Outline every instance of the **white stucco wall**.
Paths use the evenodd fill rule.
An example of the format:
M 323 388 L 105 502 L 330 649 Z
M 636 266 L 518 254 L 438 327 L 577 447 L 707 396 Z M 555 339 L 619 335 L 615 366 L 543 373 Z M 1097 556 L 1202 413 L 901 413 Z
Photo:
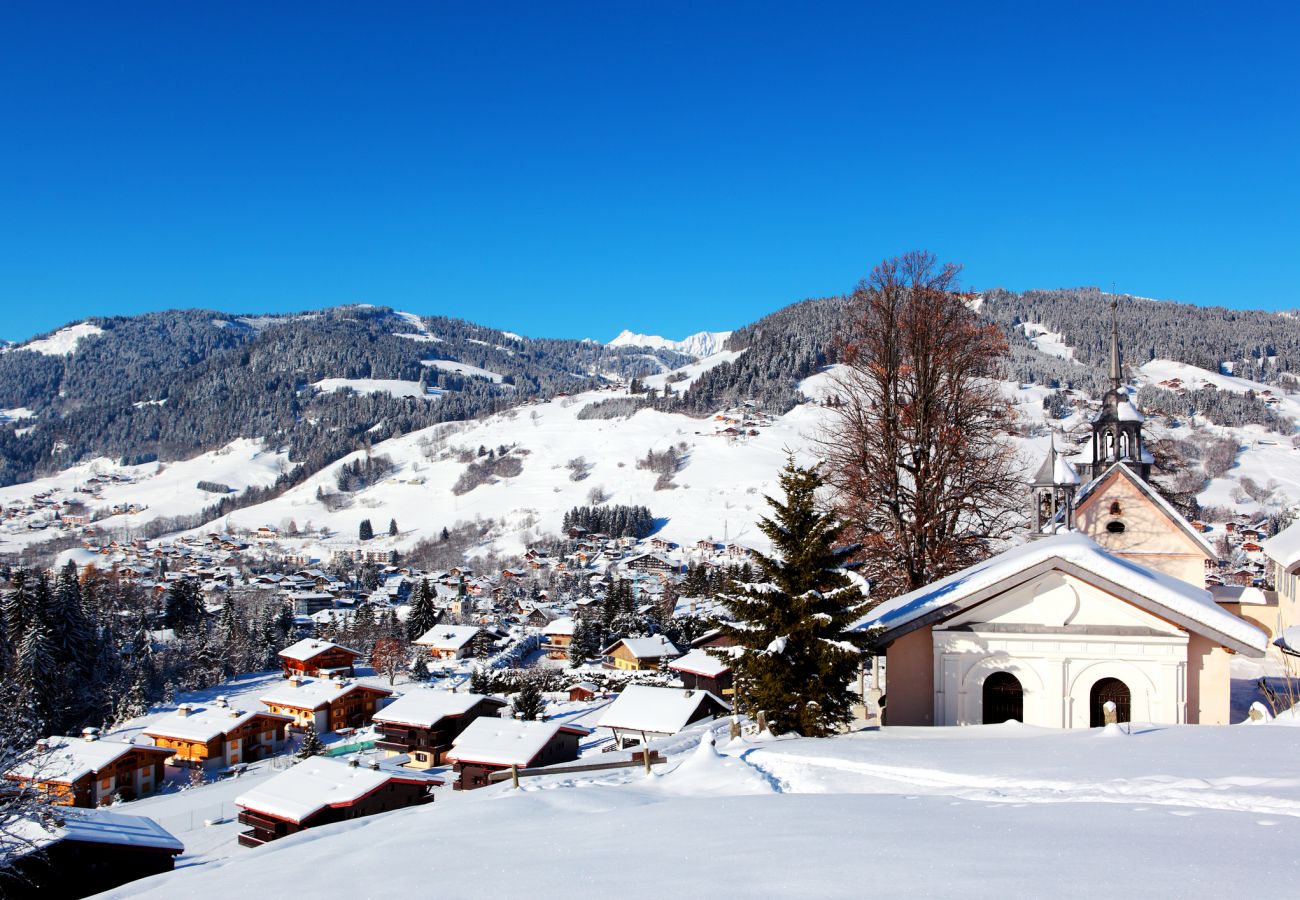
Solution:
M 1187 722 L 1187 633 L 1071 575 L 1050 571 L 933 629 L 934 725 L 980 724 L 983 720 L 983 684 L 988 675 L 1003 670 L 1018 678 L 1024 690 L 1024 723 L 1047 727 L 1089 727 L 1091 687 L 1101 678 L 1116 677 L 1130 688 L 1132 720 L 1172 724 Z

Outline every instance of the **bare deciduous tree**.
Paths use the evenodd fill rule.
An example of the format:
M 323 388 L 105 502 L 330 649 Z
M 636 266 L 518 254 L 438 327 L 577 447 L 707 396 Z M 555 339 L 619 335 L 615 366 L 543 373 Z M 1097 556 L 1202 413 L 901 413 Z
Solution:
M 929 252 L 913 252 L 881 263 L 850 297 L 854 318 L 837 351 L 844 371 L 836 377 L 837 402 L 819 437 L 828 482 L 836 489 L 840 514 L 851 527 L 850 537 L 863 545 L 864 570 L 873 583 L 873 599 L 882 599 L 913 589 L 978 561 L 989 553 L 989 541 L 1005 536 L 1020 523 L 1024 470 L 1005 434 L 1013 423 L 1013 407 L 995 380 L 1007 346 L 997 326 L 983 324 L 958 292 L 958 266 L 940 265 Z

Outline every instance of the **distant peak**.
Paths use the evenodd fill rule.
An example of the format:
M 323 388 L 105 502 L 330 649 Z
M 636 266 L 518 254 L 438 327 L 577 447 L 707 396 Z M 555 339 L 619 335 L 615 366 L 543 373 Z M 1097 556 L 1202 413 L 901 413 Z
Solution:
M 680 340 L 667 339 L 661 336 L 640 334 L 625 329 L 606 346 L 613 347 L 641 347 L 668 350 L 699 358 L 712 355 L 722 350 L 725 342 L 732 332 L 728 331 L 716 332 L 699 332 Z

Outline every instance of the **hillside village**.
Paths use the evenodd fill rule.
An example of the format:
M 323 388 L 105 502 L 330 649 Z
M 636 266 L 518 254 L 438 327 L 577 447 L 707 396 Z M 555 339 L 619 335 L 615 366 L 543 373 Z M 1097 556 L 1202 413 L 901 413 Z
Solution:
M 442 569 L 410 563 L 396 522 L 358 535 L 285 533 L 277 524 L 200 530 L 152 539 L 115 537 L 96 526 L 102 518 L 143 513 L 145 506 L 101 506 L 105 486 L 130 490 L 132 477 L 105 473 L 64 490 L 46 489 L 4 510 L 9 529 L 55 528 L 76 539 L 56 568 L 117 585 L 141 602 L 136 647 L 164 661 L 173 653 L 274 654 L 276 672 L 232 673 L 169 688 L 165 701 L 126 709 L 111 726 L 42 739 L 42 764 L 9 772 L 9 780 L 37 784 L 57 803 L 91 812 L 41 843 L 51 860 L 96 861 L 106 887 L 154 873 L 223 862 L 311 829 L 423 810 L 436 817 L 479 790 L 531 790 L 530 785 L 621 784 L 643 772 L 717 770 L 707 781 L 730 792 L 734 766 L 754 752 L 783 754 L 761 724 L 733 715 L 732 642 L 716 626 L 728 619 L 723 586 L 757 579 L 755 548 L 708 534 L 672 541 L 652 526 L 648 534 L 613 534 L 576 523 L 617 521 L 641 529 L 649 511 L 603 503 L 566 512 L 563 528 L 486 569 L 470 553 Z M 1289 722 L 1287 687 L 1268 677 L 1287 671 L 1299 624 L 1295 587 L 1300 525 L 1276 533 L 1279 517 L 1244 511 L 1216 521 L 1186 518 L 1150 485 L 1149 426 L 1115 367 L 1110 392 L 1095 403 L 1079 396 L 1044 447 L 1046 457 L 1029 484 L 1036 501 L 1027 540 L 952 578 L 879 606 L 855 626 L 875 648 L 860 666 L 854 730 L 883 735 L 918 726 L 982 724 L 1114 730 L 1140 721 L 1169 725 Z M 269 650 L 196 645 L 176 609 L 190 598 L 216 621 L 235 608 L 267 610 Z M 699 434 L 731 443 L 763 436 L 779 422 L 743 407 L 718 413 Z M 1071 459 L 1068 431 L 1081 418 L 1090 432 Z M 129 868 L 111 850 L 126 843 L 135 848 Z M 1061 622 L 1060 602 L 1067 595 L 1076 610 Z M 1051 431 L 1044 417 L 1029 432 Z M 972 633 L 988 646 L 971 649 Z

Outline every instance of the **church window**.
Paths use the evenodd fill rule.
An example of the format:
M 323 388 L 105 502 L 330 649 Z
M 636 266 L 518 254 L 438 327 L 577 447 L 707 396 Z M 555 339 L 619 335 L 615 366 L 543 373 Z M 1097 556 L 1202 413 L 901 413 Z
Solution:
M 1120 502 L 1116 501 L 1111 503 L 1109 510 L 1110 515 L 1117 516 L 1121 514 L 1121 507 Z
M 1121 534 L 1125 532 L 1126 528 L 1125 524 L 1121 521 L 1116 520 L 1108 523 L 1105 529 L 1112 534 Z
M 983 711 L 982 724 L 1000 724 L 1010 720 L 1023 721 L 1023 688 L 1018 679 L 1009 672 L 995 672 L 986 678 L 982 689 Z

